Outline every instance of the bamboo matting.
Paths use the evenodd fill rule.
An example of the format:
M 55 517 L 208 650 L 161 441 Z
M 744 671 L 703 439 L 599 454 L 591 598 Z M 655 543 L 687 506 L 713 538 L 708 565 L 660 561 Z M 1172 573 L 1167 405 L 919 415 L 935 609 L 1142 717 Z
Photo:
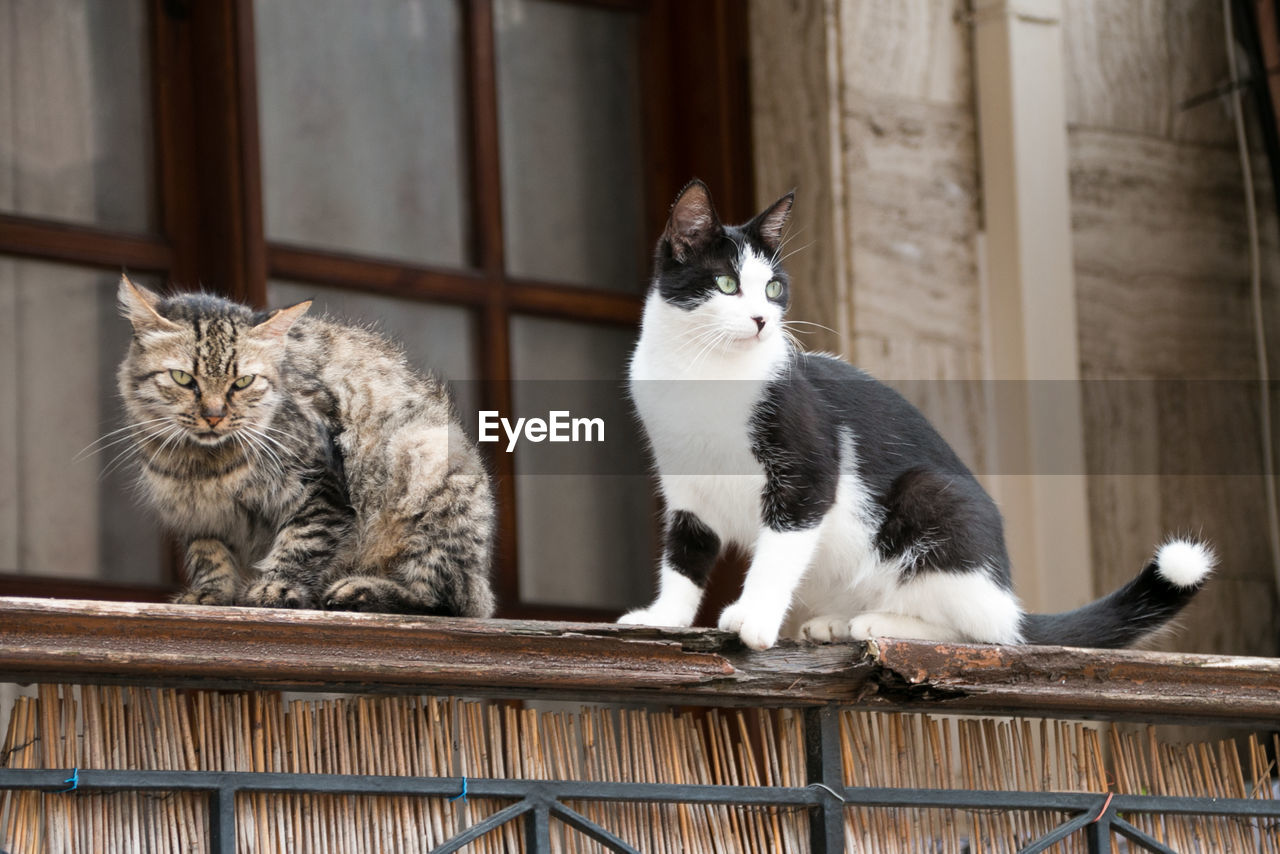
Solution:
M 275 692 L 210 692 L 161 689 L 45 685 L 36 698 L 18 698 L 8 719 L 0 765 L 21 768 L 112 768 L 445 776 L 783 786 L 804 786 L 803 715 L 793 710 L 709 710 L 687 713 L 594 707 L 570 711 L 544 711 L 500 703 L 427 697 L 369 696 L 292 701 Z M 1176 745 L 1158 743 L 1153 730 L 1126 737 L 1076 722 L 940 718 L 923 715 L 845 711 L 841 719 L 844 776 L 849 785 L 1271 797 L 1271 765 L 1257 737 L 1238 752 L 1235 743 Z M 479 799 L 247 794 L 236 800 L 240 852 L 425 852 L 510 802 Z M 206 804 L 203 795 L 0 792 L 0 847 L 7 852 L 206 852 Z M 567 804 L 646 852 L 806 852 L 809 817 L 803 809 L 586 803 Z M 1063 814 L 1001 811 L 849 808 L 845 835 L 849 852 L 1012 852 L 1067 818 Z M 1182 852 L 1280 852 L 1280 831 L 1241 820 L 1126 816 L 1131 822 Z M 524 851 L 518 823 L 485 836 L 464 850 L 481 854 Z M 602 851 L 600 845 L 553 821 L 553 852 Z M 1054 847 L 1055 852 L 1085 851 L 1082 837 Z

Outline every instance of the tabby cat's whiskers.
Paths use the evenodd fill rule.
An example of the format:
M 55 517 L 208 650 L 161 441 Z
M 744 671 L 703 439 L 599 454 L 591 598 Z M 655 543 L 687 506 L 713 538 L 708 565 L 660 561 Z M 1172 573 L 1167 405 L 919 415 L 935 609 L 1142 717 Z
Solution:
M 169 421 L 168 415 L 132 424 L 110 431 L 92 442 L 75 455 L 72 462 L 77 462 L 87 457 L 101 452 L 122 442 L 134 440 L 133 431 L 150 424 Z M 106 443 L 107 439 L 122 433 L 128 434 Z
M 443 383 L 410 369 L 400 348 L 366 329 L 305 317 L 309 302 L 266 314 L 206 293 L 163 298 L 122 279 L 119 291 L 121 307 L 133 326 L 133 342 L 117 376 L 131 427 L 105 435 L 95 446 L 132 442 L 104 468 L 104 475 L 141 457 L 139 484 L 152 507 L 186 544 L 190 586 L 178 602 L 487 616 L 495 607 L 487 576 L 495 514 L 488 477 L 475 446 L 440 443 L 440 435 L 461 436 Z
M 149 433 L 137 439 L 136 444 L 119 452 L 102 470 L 99 475 L 100 481 L 106 478 L 114 471 L 122 467 L 141 453 L 148 443 L 168 435 L 181 435 L 182 431 L 179 426 L 169 423 L 153 428 Z M 163 421 L 168 421 L 168 419 L 159 419 Z

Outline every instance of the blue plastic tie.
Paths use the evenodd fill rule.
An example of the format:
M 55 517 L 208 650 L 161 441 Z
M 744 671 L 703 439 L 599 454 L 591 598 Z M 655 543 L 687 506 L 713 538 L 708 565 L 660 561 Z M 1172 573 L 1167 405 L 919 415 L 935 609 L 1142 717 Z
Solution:
M 79 768 L 73 768 L 73 774 L 63 782 L 70 784 L 69 787 L 61 790 L 55 790 L 55 793 L 65 793 L 77 790 L 78 789 L 79 781 Z
M 462 790 L 459 795 L 448 798 L 448 802 L 455 802 L 459 800 L 462 800 L 464 804 L 468 802 L 468 780 L 465 774 L 462 778 Z

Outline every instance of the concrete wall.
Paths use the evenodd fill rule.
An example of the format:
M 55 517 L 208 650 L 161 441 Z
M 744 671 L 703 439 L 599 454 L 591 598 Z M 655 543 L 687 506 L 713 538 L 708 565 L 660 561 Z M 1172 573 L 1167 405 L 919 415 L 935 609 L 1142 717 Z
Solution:
M 1277 653 L 1277 613 L 1261 477 L 1241 474 L 1260 471 L 1258 413 L 1247 381 L 1255 377 L 1242 182 L 1228 115 L 1220 101 L 1181 111 L 1180 103 L 1227 77 L 1218 0 L 1062 0 L 1061 29 L 1066 66 L 1067 148 L 1084 419 L 1093 587 L 1106 591 L 1130 577 L 1169 531 L 1197 531 L 1212 539 L 1223 557 L 1220 575 L 1184 619 L 1184 630 L 1164 645 L 1203 652 Z M 792 245 L 805 247 L 788 261 L 797 284 L 794 316 L 831 327 L 806 341 L 812 348 L 833 349 L 885 379 L 982 379 L 985 375 L 981 193 L 970 15 L 963 0 L 752 0 L 751 49 L 757 187 L 761 203 L 799 185 Z M 950 400 L 925 400 L 927 411 L 974 469 L 987 471 L 986 405 L 973 384 L 954 384 Z M 1098 381 L 1190 378 L 1238 380 L 1218 395 L 1223 404 L 1209 412 L 1152 383 Z M 1265 160 L 1257 161 L 1269 307 L 1280 258 Z
M 1183 110 L 1181 103 L 1220 84 L 1228 75 L 1220 2 L 1071 0 L 1064 4 L 1069 149 L 1081 368 L 1086 384 L 1086 454 L 1093 476 L 1090 481 L 1094 566 L 1100 586 L 1107 589 L 1128 576 L 1166 532 L 1192 530 L 1210 538 L 1222 557 L 1218 578 L 1186 615 L 1180 638 L 1167 645 L 1183 649 L 1276 655 L 1278 648 L 1275 591 L 1262 478 L 1240 473 L 1261 470 L 1259 414 L 1251 382 L 1259 375 L 1252 330 L 1244 185 L 1231 116 L 1223 100 Z M 1265 157 L 1255 157 L 1268 314 L 1276 314 L 1277 230 Z M 1178 383 L 1149 381 L 1212 380 L 1188 401 Z
M 830 327 L 802 338 L 810 348 L 836 351 L 880 377 L 893 380 L 978 380 L 983 377 L 978 247 L 980 191 L 968 27 L 953 0 L 854 2 L 847 0 L 756 0 L 751 7 L 754 132 L 757 189 L 762 202 L 795 185 L 799 190 L 789 246 L 799 250 L 788 262 L 797 286 L 793 316 Z M 976 468 L 985 467 L 979 407 L 967 397 L 976 387 L 908 384 L 903 389 L 923 397 L 946 435 Z

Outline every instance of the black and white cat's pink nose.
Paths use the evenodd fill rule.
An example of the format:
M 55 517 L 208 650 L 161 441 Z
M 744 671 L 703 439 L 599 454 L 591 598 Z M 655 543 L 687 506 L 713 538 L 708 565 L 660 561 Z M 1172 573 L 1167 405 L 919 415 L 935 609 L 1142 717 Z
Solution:
M 766 322 L 763 316 L 756 315 L 751 318 L 754 322 L 757 328 L 757 333 L 763 330 L 766 324 Z

